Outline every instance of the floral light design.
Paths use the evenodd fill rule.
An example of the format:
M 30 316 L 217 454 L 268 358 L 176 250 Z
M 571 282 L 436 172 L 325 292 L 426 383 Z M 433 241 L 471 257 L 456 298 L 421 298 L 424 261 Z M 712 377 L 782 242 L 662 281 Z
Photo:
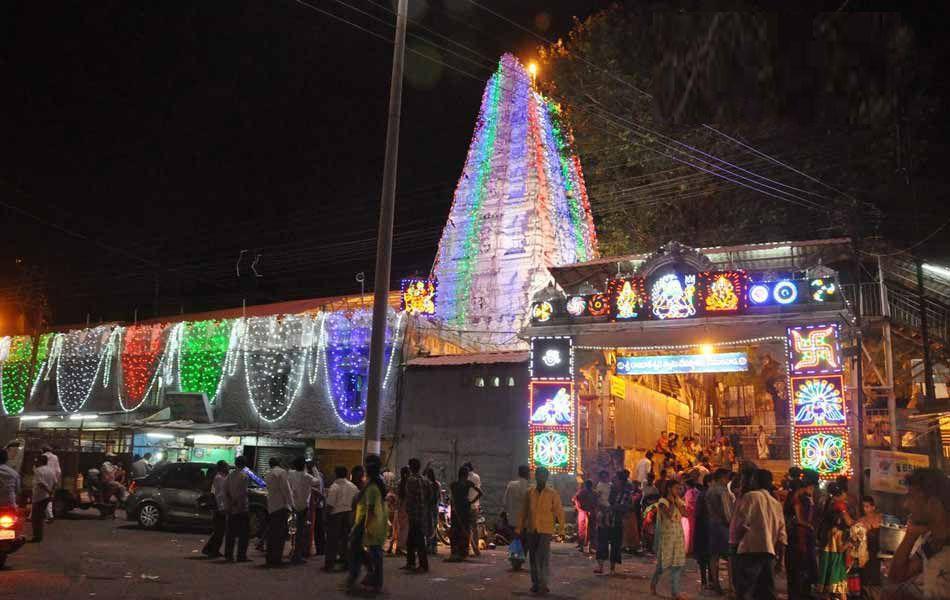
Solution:
M 799 379 L 793 379 L 795 415 L 795 424 L 819 426 L 826 425 L 845 425 L 844 403 L 841 393 L 841 376 L 833 377 L 819 377 Z

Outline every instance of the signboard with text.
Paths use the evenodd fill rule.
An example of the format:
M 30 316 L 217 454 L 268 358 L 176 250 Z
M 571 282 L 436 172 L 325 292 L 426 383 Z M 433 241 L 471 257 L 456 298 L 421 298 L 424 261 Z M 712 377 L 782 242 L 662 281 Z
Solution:
M 906 477 L 915 469 L 929 467 L 929 457 L 925 455 L 891 451 L 870 450 L 870 488 L 875 491 L 902 494 L 907 494 Z
M 637 356 L 617 356 L 616 373 L 622 375 L 672 374 L 685 373 L 741 372 L 748 371 L 748 358 L 745 352 L 677 355 Z

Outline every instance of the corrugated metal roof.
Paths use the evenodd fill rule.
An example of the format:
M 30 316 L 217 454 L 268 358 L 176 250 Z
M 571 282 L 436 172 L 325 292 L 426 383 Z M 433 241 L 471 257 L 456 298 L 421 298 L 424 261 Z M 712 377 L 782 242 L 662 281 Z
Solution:
M 517 351 L 513 352 L 502 352 L 471 354 L 420 357 L 409 360 L 406 366 L 461 366 L 477 364 L 523 363 L 528 361 L 530 354 L 526 351 Z

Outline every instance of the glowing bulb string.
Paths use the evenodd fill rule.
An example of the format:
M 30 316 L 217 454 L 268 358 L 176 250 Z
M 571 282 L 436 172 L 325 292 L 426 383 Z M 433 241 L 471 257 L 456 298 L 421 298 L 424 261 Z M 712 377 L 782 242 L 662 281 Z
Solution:
M 29 380 L 33 345 L 33 338 L 29 336 L 11 336 L 0 339 L 0 386 L 0 405 L 5 415 L 14 416 L 23 411 L 30 386 Z
M 65 413 L 73 413 L 82 409 L 88 401 L 95 388 L 95 383 L 103 369 L 108 347 L 114 336 L 114 329 L 109 326 L 98 326 L 98 327 L 70 332 L 59 336 L 62 341 L 56 361 L 56 387 L 58 403 Z M 107 343 L 102 342 L 108 331 Z
M 253 318 L 247 320 L 243 341 L 243 355 L 245 370 L 245 380 L 252 409 L 259 418 L 269 423 L 279 421 L 288 414 L 301 390 L 307 367 L 308 349 L 306 344 L 309 329 L 313 328 L 313 319 L 308 315 L 285 315 Z

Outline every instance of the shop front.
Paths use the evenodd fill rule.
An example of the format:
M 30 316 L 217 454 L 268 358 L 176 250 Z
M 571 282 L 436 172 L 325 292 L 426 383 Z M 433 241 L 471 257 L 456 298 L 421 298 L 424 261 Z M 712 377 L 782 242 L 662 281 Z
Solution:
M 821 259 L 837 250 L 822 241 L 811 248 L 801 242 L 797 248 L 720 248 L 698 251 L 672 242 L 650 256 L 591 265 L 572 265 L 553 272 L 558 284 L 534 299 L 531 324 L 523 333 L 531 343 L 530 423 L 529 442 L 532 464 L 563 472 L 591 474 L 603 469 L 631 468 L 647 450 L 664 449 L 671 467 L 685 469 L 704 458 L 711 463 L 735 468 L 741 460 L 752 460 L 779 474 L 793 464 L 813 468 L 825 478 L 851 474 L 853 409 L 851 370 L 842 350 L 850 335 L 848 309 L 841 297 L 835 273 Z

